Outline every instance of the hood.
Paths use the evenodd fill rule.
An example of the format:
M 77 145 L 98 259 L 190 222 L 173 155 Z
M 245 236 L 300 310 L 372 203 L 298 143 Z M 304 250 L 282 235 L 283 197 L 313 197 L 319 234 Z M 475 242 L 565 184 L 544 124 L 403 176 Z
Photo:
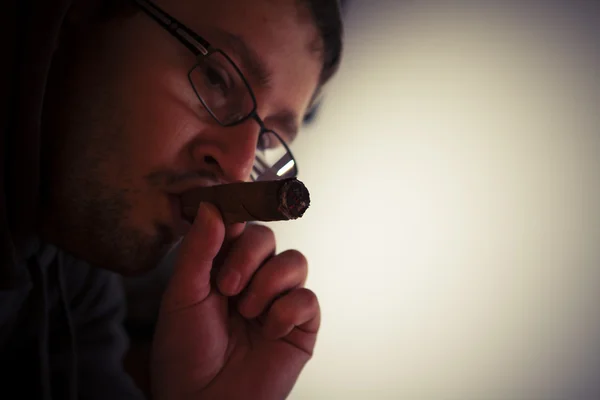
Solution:
M 45 87 L 54 51 L 57 47 L 59 35 L 64 18 L 71 4 L 72 0 L 5 0 L 0 3 L 1 26 L 0 45 L 3 54 L 0 66 L 0 260 L 0 288 L 17 286 L 24 275 L 18 267 L 25 256 L 27 240 L 34 234 L 38 214 L 40 185 L 40 158 L 41 144 L 40 125 Z

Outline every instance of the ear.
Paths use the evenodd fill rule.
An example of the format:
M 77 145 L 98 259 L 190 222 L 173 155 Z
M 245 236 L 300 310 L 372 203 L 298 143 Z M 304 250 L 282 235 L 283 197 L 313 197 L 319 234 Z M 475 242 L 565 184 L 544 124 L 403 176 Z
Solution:
M 80 27 L 84 25 L 94 24 L 100 22 L 104 22 L 112 18 L 130 16 L 134 14 L 136 10 L 131 3 L 131 0 L 74 0 L 74 1 L 66 17 L 65 25 L 71 27 Z
M 74 27 L 89 23 L 96 18 L 103 6 L 103 0 L 75 0 L 71 6 L 67 14 L 64 22 L 67 26 Z

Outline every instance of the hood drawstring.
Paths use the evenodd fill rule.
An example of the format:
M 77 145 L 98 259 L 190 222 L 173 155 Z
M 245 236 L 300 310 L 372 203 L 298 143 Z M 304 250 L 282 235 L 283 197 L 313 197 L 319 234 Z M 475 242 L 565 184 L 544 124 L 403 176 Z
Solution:
M 75 332 L 75 328 L 70 308 L 65 275 L 63 253 L 54 251 L 52 247 L 46 247 L 39 257 L 32 257 L 30 267 L 31 280 L 33 285 L 34 307 L 37 317 L 38 343 L 40 382 L 44 400 L 52 400 L 52 383 L 50 367 L 49 347 L 48 276 L 46 270 L 42 265 L 49 265 L 51 258 L 56 257 L 57 266 L 55 278 L 58 280 L 59 299 L 68 332 L 68 345 L 69 349 L 68 368 L 66 374 L 68 381 L 68 389 L 67 399 L 74 400 L 78 397 L 78 387 L 77 358 Z
M 37 258 L 34 258 L 34 264 L 31 270 L 31 276 L 33 284 L 33 290 L 37 292 L 35 306 L 38 316 L 38 343 L 40 382 L 42 390 L 44 394 L 44 400 L 51 400 L 51 385 L 49 364 L 48 333 L 47 291 L 47 277 Z
M 63 265 L 65 265 L 62 252 L 58 254 L 58 278 L 60 297 L 61 303 L 68 327 L 69 335 L 69 348 L 71 356 L 70 359 L 69 387 L 69 398 L 74 400 L 77 399 L 78 385 L 77 387 L 78 382 L 77 365 L 78 364 L 76 348 L 75 344 L 76 340 L 75 333 L 75 329 L 66 291 L 66 285 Z

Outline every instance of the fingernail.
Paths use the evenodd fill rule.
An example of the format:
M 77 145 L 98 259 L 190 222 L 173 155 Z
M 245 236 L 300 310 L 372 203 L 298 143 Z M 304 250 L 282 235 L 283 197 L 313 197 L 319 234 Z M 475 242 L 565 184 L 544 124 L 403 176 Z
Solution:
M 222 290 L 228 294 L 233 294 L 237 293 L 239 285 L 241 280 L 241 276 L 239 272 L 233 269 L 232 269 L 225 272 L 224 276 L 221 281 Z

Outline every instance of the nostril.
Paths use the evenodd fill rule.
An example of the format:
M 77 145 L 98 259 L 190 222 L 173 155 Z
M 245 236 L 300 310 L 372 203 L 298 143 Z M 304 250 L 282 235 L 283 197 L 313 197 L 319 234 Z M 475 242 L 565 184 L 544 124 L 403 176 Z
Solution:
M 218 165 L 218 163 L 217 161 L 214 157 L 210 156 L 205 156 L 204 159 L 205 163 L 207 163 L 209 165 Z

